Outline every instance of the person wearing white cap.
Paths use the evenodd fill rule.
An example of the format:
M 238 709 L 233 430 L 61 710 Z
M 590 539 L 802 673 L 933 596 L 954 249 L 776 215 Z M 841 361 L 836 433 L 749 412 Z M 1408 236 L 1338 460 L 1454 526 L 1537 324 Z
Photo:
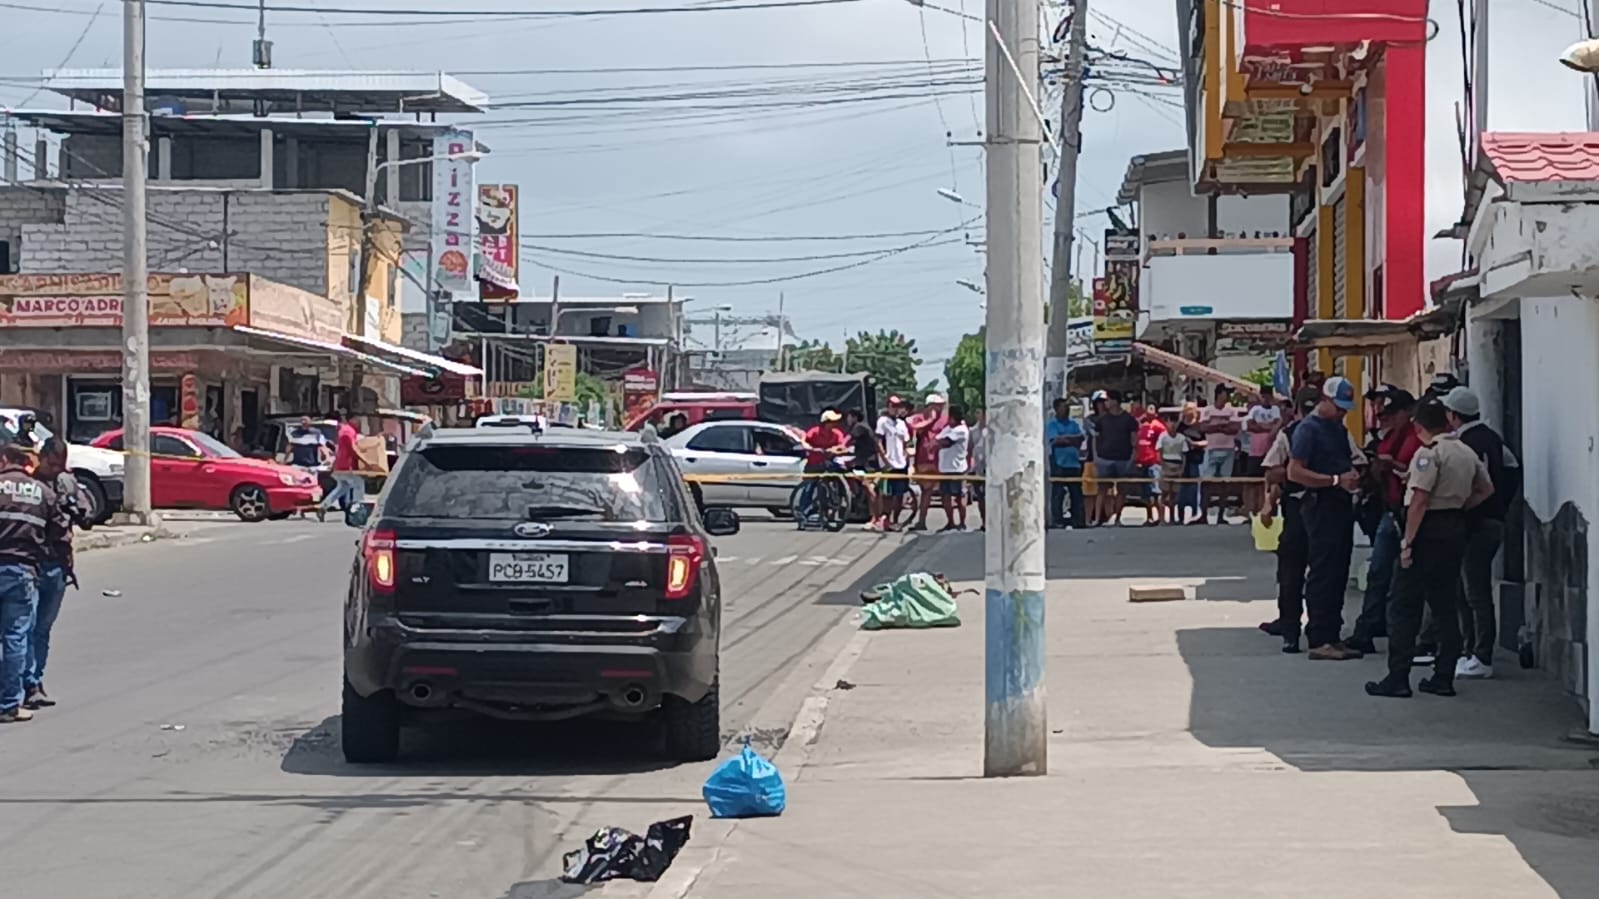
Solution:
M 1464 652 L 1456 668 L 1456 676 L 1473 680 L 1493 677 L 1493 654 L 1498 635 L 1492 566 L 1503 542 L 1505 517 L 1516 492 L 1520 473 L 1519 462 L 1500 434 L 1481 420 L 1479 397 L 1466 386 L 1455 386 L 1442 399 L 1450 426 L 1461 442 L 1473 450 L 1486 467 L 1493 489 L 1492 495 L 1479 505 L 1466 511 L 1467 540 L 1462 573 L 1462 593 L 1459 613 Z

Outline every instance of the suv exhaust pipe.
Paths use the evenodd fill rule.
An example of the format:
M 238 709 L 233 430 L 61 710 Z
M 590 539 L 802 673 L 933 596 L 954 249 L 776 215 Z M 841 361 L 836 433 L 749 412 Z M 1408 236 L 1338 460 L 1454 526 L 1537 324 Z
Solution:
M 621 705 L 626 708 L 637 708 L 644 705 L 648 697 L 648 693 L 642 685 L 636 684 L 630 684 L 623 689 L 619 695 Z
M 409 693 L 412 700 L 420 704 L 429 702 L 434 697 L 434 691 L 431 685 L 427 682 L 423 681 L 418 681 L 410 687 Z

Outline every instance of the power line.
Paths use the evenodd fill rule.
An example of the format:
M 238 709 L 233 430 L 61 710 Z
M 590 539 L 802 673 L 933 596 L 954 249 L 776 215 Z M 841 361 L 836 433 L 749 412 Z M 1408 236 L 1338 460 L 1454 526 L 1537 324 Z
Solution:
M 948 229 L 922 230 L 851 234 L 735 236 L 638 232 L 601 232 L 554 234 L 525 234 L 525 238 L 536 240 L 569 239 L 575 240 L 637 238 L 657 240 L 729 242 L 789 242 L 885 239 L 950 234 Z
M 685 12 L 690 13 L 821 6 L 858 2 L 860 0 L 763 0 L 763 2 L 711 5 L 689 5 L 625 8 L 619 9 L 534 10 L 483 9 L 479 10 L 443 9 L 320 7 L 310 6 L 280 5 L 266 6 L 267 11 L 275 13 L 295 13 L 352 16 L 393 16 L 487 18 L 542 18 L 676 13 Z M 261 8 L 258 4 L 215 0 L 145 0 L 146 5 L 257 12 Z
M 877 255 L 883 251 L 879 248 L 838 253 L 816 254 L 790 256 L 735 258 L 653 257 L 583 251 L 523 242 L 520 248 L 540 252 L 596 259 L 646 263 L 694 265 L 709 264 L 729 264 L 733 265 L 820 261 Z M 939 246 L 963 243 L 963 238 L 953 238 L 923 245 L 929 248 Z

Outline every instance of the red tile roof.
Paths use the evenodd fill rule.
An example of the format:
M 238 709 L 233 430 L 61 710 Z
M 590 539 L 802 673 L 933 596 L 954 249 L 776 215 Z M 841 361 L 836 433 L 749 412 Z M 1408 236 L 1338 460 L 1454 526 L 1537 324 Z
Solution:
M 1599 132 L 1487 132 L 1482 135 L 1482 153 L 1501 181 L 1527 183 L 1567 181 L 1599 181 Z

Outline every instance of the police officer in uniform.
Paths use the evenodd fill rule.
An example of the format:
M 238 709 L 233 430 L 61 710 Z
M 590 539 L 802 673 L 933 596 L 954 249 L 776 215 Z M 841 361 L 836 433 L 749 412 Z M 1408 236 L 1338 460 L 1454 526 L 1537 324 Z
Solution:
M 1304 589 L 1308 619 L 1305 633 L 1312 660 L 1340 661 L 1362 658 L 1362 653 L 1341 643 L 1342 613 L 1353 546 L 1354 506 L 1353 491 L 1359 482 L 1350 448 L 1350 435 L 1344 424 L 1344 415 L 1356 405 L 1353 385 L 1341 376 L 1327 378 L 1315 411 L 1300 422 L 1291 440 L 1287 480 L 1306 488 L 1301 508 L 1308 542 L 1308 568 Z
M 38 599 L 39 566 L 49 558 L 47 530 L 59 524 L 60 506 L 49 487 L 29 474 L 33 456 L 16 442 L 0 446 L 0 724 L 29 721 L 34 714 L 24 706 L 24 670 L 28 663 L 33 623 Z
M 1468 539 L 1467 510 L 1479 505 L 1494 493 L 1485 463 L 1452 433 L 1444 404 L 1435 398 L 1423 402 L 1414 413 L 1414 426 L 1423 444 L 1411 459 L 1407 477 L 1400 560 L 1389 610 L 1388 676 L 1365 684 L 1365 690 L 1371 696 L 1404 698 L 1412 695 L 1409 676 L 1424 605 L 1430 609 L 1438 630 L 1440 644 L 1433 675 L 1417 685 L 1424 692 L 1440 696 L 1455 696 L 1453 684 L 1462 644 L 1456 612 L 1460 573 Z

